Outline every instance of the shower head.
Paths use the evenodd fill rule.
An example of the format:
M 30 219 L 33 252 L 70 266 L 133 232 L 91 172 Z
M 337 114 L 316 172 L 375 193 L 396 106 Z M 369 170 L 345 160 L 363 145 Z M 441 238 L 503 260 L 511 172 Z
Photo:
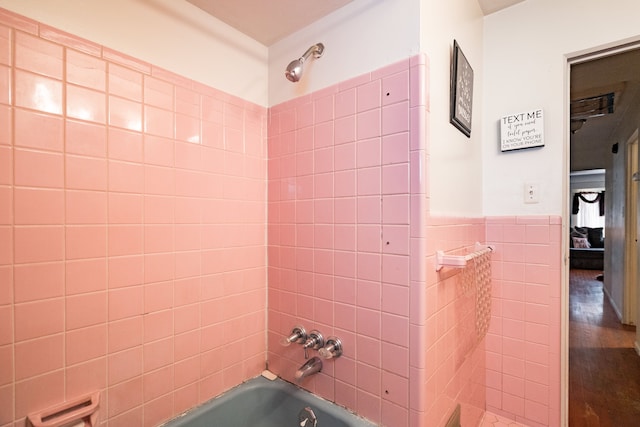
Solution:
M 319 58 L 322 56 L 324 49 L 324 45 L 321 43 L 317 43 L 309 48 L 300 58 L 293 61 L 287 66 L 285 73 L 286 78 L 292 82 L 297 82 L 300 80 L 303 70 L 303 66 L 304 62 L 308 59 L 311 54 L 313 54 L 314 58 Z

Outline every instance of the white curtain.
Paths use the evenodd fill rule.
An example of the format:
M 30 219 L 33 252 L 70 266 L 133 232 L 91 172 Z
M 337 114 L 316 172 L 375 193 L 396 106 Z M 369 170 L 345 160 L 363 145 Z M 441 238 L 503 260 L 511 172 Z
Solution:
M 605 216 L 599 216 L 599 203 L 587 203 L 580 199 L 579 202 L 579 209 L 576 220 L 576 225 L 580 227 L 589 227 L 593 228 L 604 227 L 605 221 Z M 595 194 L 584 194 L 583 196 L 589 200 L 593 200 L 599 195 L 594 193 Z

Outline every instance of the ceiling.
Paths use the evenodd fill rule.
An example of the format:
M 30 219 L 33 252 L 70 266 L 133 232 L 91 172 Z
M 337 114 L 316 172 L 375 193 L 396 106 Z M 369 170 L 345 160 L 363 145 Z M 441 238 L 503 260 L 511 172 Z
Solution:
M 268 46 L 318 20 L 328 14 L 352 2 L 354 0 L 318 0 L 314 1 L 302 0 L 277 0 L 273 1 L 259 0 L 186 0 L 189 2 L 266 46 Z M 477 0 L 485 16 L 492 13 L 525 0 Z
M 571 171 L 595 169 L 604 169 L 608 166 L 612 153 L 612 145 L 617 142 L 622 143 L 627 142 L 619 139 L 627 137 L 632 129 L 637 129 L 640 115 L 640 49 L 636 49 L 571 66 L 571 101 L 598 96 L 614 92 L 614 110 L 612 114 L 588 118 L 576 132 L 571 134 Z

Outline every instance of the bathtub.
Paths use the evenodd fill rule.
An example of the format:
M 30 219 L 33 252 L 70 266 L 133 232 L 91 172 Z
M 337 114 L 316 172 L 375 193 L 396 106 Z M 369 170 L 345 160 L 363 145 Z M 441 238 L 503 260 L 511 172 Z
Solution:
M 280 379 L 271 381 L 261 376 L 247 381 L 222 395 L 209 401 L 166 423 L 163 427 L 305 427 L 314 427 L 313 421 L 303 422 L 309 416 L 305 409 L 310 407 L 317 419 L 316 427 L 375 427 L 375 425 L 351 413 L 344 409 Z

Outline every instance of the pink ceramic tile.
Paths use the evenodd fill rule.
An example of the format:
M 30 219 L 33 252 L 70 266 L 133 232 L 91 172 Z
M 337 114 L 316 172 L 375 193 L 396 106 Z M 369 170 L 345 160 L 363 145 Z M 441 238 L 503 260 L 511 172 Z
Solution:
M 174 383 L 176 388 L 186 386 L 186 385 L 195 383 L 200 377 L 200 357 L 193 357 L 188 359 L 182 360 L 174 364 Z
M 170 252 L 174 250 L 174 242 L 173 225 L 146 225 L 144 231 L 144 249 L 145 253 Z
M 146 133 L 167 138 L 173 138 L 175 135 L 175 115 L 170 111 L 148 105 L 144 105 L 144 129 Z
M 357 158 L 356 167 L 359 168 L 373 167 L 380 166 L 381 162 L 381 147 L 380 138 L 371 138 L 373 139 L 362 140 L 357 143 Z
M 314 100 L 314 122 L 319 123 L 329 121 L 333 119 L 334 111 L 334 100 L 333 95 L 327 95 Z
M 0 347 L 0 361 L 4 367 L 14 366 L 13 346 L 8 345 Z M 3 369 L 0 373 L 0 387 L 13 382 L 13 374 L 12 370 L 8 369 Z
M 61 190 L 17 188 L 14 191 L 14 207 L 15 211 L 14 218 L 15 224 L 20 225 L 51 224 L 63 224 L 64 220 L 64 192 Z
M 15 416 L 17 420 L 25 417 L 29 414 L 60 403 L 60 397 L 64 395 L 64 371 L 58 370 L 28 379 L 24 381 L 16 382 L 15 387 Z
M 68 260 L 87 258 L 94 258 L 106 256 L 107 252 L 107 228 L 104 224 L 97 226 L 67 226 L 65 232 L 65 253 Z
M 0 146 L 0 184 L 9 185 L 13 185 L 13 151 L 11 147 Z
M 144 221 L 148 224 L 169 224 L 174 222 L 174 200 L 172 197 L 162 196 L 144 196 Z
M 395 374 L 402 377 L 409 377 L 409 348 L 402 346 L 398 346 L 390 344 L 386 344 L 382 346 L 381 363 L 384 370 Z
M 106 324 L 96 325 L 96 326 L 68 331 L 65 335 L 65 361 L 67 365 L 72 365 L 101 357 L 107 354 L 107 328 Z
M 110 354 L 107 359 L 108 367 L 108 385 L 114 385 L 124 381 L 132 379 L 142 374 L 142 346 L 138 346 L 118 353 Z
M 106 120 L 106 98 L 104 93 L 72 85 L 67 85 L 66 90 L 66 112 L 68 117 L 103 124 Z
M 334 98 L 335 102 L 334 111 L 335 109 L 335 117 L 337 118 L 355 114 L 356 110 L 356 95 L 357 97 L 356 89 L 351 89 L 336 94 Z
M 143 150 L 142 135 L 136 132 L 131 132 L 124 130 L 110 127 L 108 136 L 109 140 L 108 150 L 110 159 L 127 161 L 132 162 L 142 162 Z
M 194 356 L 198 353 L 200 345 L 199 342 L 199 336 L 200 334 L 198 330 L 176 335 L 174 338 L 174 356 L 176 361 L 182 360 Z
M 135 285 L 142 284 L 144 280 L 144 260 L 142 256 L 127 256 L 125 257 L 113 257 L 108 259 L 108 282 L 109 288 L 116 288 Z
M 97 291 L 106 289 L 107 283 L 107 260 L 103 258 L 101 259 L 96 259 L 69 261 L 66 264 L 66 294 L 70 295 L 87 292 Z
M 405 132 L 409 130 L 409 115 L 408 102 L 401 102 L 401 103 L 390 105 L 383 107 L 382 112 L 381 126 L 383 135 L 388 135 L 401 132 Z
M 55 116 L 19 109 L 14 112 L 15 118 L 14 130 L 17 146 L 61 152 L 64 144 L 63 133 L 63 123 L 61 118 Z
M 144 400 L 149 401 L 172 392 L 174 389 L 174 366 L 168 366 L 161 369 L 145 374 L 143 379 L 144 395 Z
M 66 78 L 67 82 L 95 89 L 104 91 L 106 78 L 106 65 L 104 61 L 92 55 L 88 55 L 84 53 L 71 49 L 67 49 L 66 54 Z
M 64 265 L 61 261 L 51 263 L 42 263 L 18 265 L 14 266 L 14 281 L 13 281 L 15 300 L 16 303 L 32 301 L 49 298 L 59 297 L 64 294 L 65 277 L 64 272 Z
M 350 116 L 335 120 L 333 125 L 334 129 L 334 141 L 335 145 L 337 145 L 355 141 L 356 139 L 356 123 L 355 116 Z
M 143 327 L 142 316 L 135 316 L 119 321 L 109 322 L 108 327 L 108 352 L 110 353 L 130 348 L 143 343 Z
M 175 104 L 176 112 L 182 114 L 194 117 L 198 117 L 200 113 L 200 96 L 196 91 L 177 85 L 175 88 Z M 230 120 L 238 116 L 241 123 L 241 108 L 230 104 L 225 104 L 225 112 L 228 116 Z
M 0 320 L 2 320 L 3 324 L 7 326 L 0 331 L 0 345 L 13 344 L 14 342 L 13 330 L 14 328 L 14 310 L 12 306 L 8 305 L 3 305 L 5 306 L 0 306 Z
M 357 115 L 357 128 L 356 132 L 358 140 L 379 137 L 381 125 L 380 124 L 380 112 L 376 109 L 377 110 L 368 111 Z
M 39 75 L 16 70 L 15 77 L 15 102 L 17 106 L 54 114 L 62 114 L 62 84 L 60 81 Z
M 382 79 L 382 101 L 383 105 L 387 105 L 402 101 L 409 100 L 409 71 L 403 71 L 401 72 Z
M 143 225 L 113 225 L 109 227 L 108 244 L 108 252 L 109 256 L 129 255 L 140 254 L 143 252 Z
M 8 105 L 12 103 L 12 82 L 11 69 L 8 67 L 0 66 L 0 104 L 6 104 Z
M 12 63 L 11 53 L 12 35 L 11 29 L 4 25 L 0 27 L 0 63 L 8 65 Z
M 64 255 L 64 230 L 62 226 L 38 226 L 34 227 L 16 227 L 14 230 L 14 259 L 16 263 L 56 261 L 62 260 Z
M 3 286 L 0 286 L 0 305 L 9 305 L 13 301 L 14 297 L 14 293 L 13 286 L 9 285 L 13 283 L 13 266 L 2 266 L 0 269 L 0 283 L 3 283 Z
M 408 131 L 403 133 L 398 133 L 382 137 L 382 164 L 404 163 L 409 162 L 409 135 Z
M 63 72 L 63 50 L 62 46 L 52 43 L 43 39 L 26 34 L 18 31 L 15 35 L 15 63 L 16 67 L 62 80 Z
M 104 292 L 98 292 L 71 296 L 66 298 L 65 316 L 66 320 L 65 325 L 67 330 L 75 329 L 100 324 L 107 321 L 107 294 Z
M 380 168 L 372 168 L 357 169 L 357 192 L 358 196 L 376 195 L 380 194 L 381 186 L 381 175 Z
M 358 197 L 357 202 L 357 222 L 360 224 L 379 224 L 381 220 L 381 205 L 379 196 L 371 196 L 369 197 Z
M 66 224 L 102 224 L 106 223 L 107 215 L 107 194 L 102 192 L 90 191 L 81 191 L 69 190 L 65 192 L 66 200 Z
M 15 337 L 16 341 L 21 341 L 45 336 L 62 332 L 64 321 L 64 300 L 60 298 L 20 304 L 15 305 Z
M 144 200 L 142 196 L 137 194 L 115 193 L 108 193 L 108 220 L 110 223 L 129 224 L 142 223 L 143 219 L 143 204 Z
M 395 165 L 383 166 L 382 171 L 382 190 L 383 194 L 396 194 L 407 193 L 409 192 L 408 183 L 408 179 L 409 171 L 408 164 L 399 164 Z
M 175 145 L 175 165 L 177 168 L 181 168 L 193 170 L 202 170 L 203 166 L 203 152 L 202 147 L 198 144 L 192 142 L 197 142 L 197 130 L 195 130 L 196 134 L 196 140 L 193 141 L 185 140 L 190 142 L 183 143 L 177 142 Z
M 15 185 L 19 185 L 37 187 L 62 188 L 64 180 L 64 163 L 62 154 L 36 151 L 30 151 L 19 149 L 14 149 L 14 165 Z
M 107 413 L 109 418 L 127 411 L 143 403 L 143 386 L 142 377 L 140 376 L 133 379 L 111 387 L 107 390 Z
M 66 368 L 65 375 L 65 384 L 66 398 L 71 399 L 80 396 L 87 395 L 97 390 L 101 390 L 106 388 L 107 367 L 105 358 L 99 358 L 90 361 Z
M 151 342 L 172 336 L 174 328 L 173 323 L 173 314 L 171 310 L 166 310 L 148 314 L 144 316 L 144 338 L 145 342 Z
M 192 306 L 187 305 L 175 310 L 174 315 L 174 330 L 176 334 L 178 334 L 192 330 L 198 328 L 200 324 L 200 320 L 198 307 L 191 305 Z
M 108 295 L 108 317 L 110 321 L 117 320 L 140 315 L 144 312 L 144 290 L 142 286 L 132 286 L 124 288 L 109 290 Z
M 136 71 L 114 64 L 108 64 L 108 86 L 109 94 L 118 96 L 136 101 L 142 101 L 142 93 L 143 75 Z
M 15 349 L 15 377 L 16 381 L 22 380 L 41 374 L 47 373 L 58 369 L 63 366 L 63 334 L 58 334 L 16 344 Z M 46 354 L 46 358 L 41 356 Z
M 201 124 L 199 119 L 189 116 L 179 114 L 175 114 L 175 136 L 177 140 L 198 144 L 201 142 Z
M 141 164 L 124 162 L 109 161 L 109 190 L 113 191 L 129 193 L 142 193 L 144 190 L 144 169 Z
M 65 175 L 67 188 L 71 189 L 94 190 L 107 190 L 107 163 L 105 159 L 89 157 L 84 157 L 67 155 L 66 160 Z
M 382 395 L 386 401 L 388 400 L 400 406 L 405 408 L 409 406 L 409 379 L 386 371 L 382 371 L 382 381 L 381 385 L 382 389 Z
M 67 153 L 97 157 L 105 157 L 107 150 L 106 130 L 104 126 L 90 123 L 72 120 L 66 120 L 65 125 L 65 148 Z
M 304 128 L 313 124 L 314 114 L 314 104 L 311 102 L 306 102 L 301 104 L 296 107 L 296 129 Z
M 144 75 L 144 80 L 143 84 L 144 88 L 144 97 L 145 103 L 151 105 L 168 110 L 172 110 L 174 106 L 174 86 L 166 81 L 150 76 Z
M 380 80 L 375 80 L 367 84 L 357 87 L 357 112 L 362 112 L 368 110 L 379 108 L 381 104 L 381 84 Z
M 109 124 L 116 127 L 127 129 L 134 131 L 142 131 L 142 107 L 140 103 L 113 96 L 109 96 L 108 100 L 109 106 L 108 108 Z
M 382 287 L 382 309 L 386 312 L 404 316 L 408 315 L 409 311 L 409 289 L 405 286 L 398 286 L 390 284 L 384 284 Z
M 177 277 L 176 272 L 176 267 L 177 259 L 175 253 L 164 253 L 160 254 L 149 254 L 144 256 L 144 279 L 146 283 L 161 282 L 171 280 Z
M 174 166 L 174 142 L 170 139 L 162 138 L 149 135 L 144 135 L 144 157 L 145 163 L 164 166 Z
M 159 368 L 172 364 L 173 360 L 173 337 L 164 339 L 145 344 L 143 352 L 143 364 L 144 372 L 150 372 Z

